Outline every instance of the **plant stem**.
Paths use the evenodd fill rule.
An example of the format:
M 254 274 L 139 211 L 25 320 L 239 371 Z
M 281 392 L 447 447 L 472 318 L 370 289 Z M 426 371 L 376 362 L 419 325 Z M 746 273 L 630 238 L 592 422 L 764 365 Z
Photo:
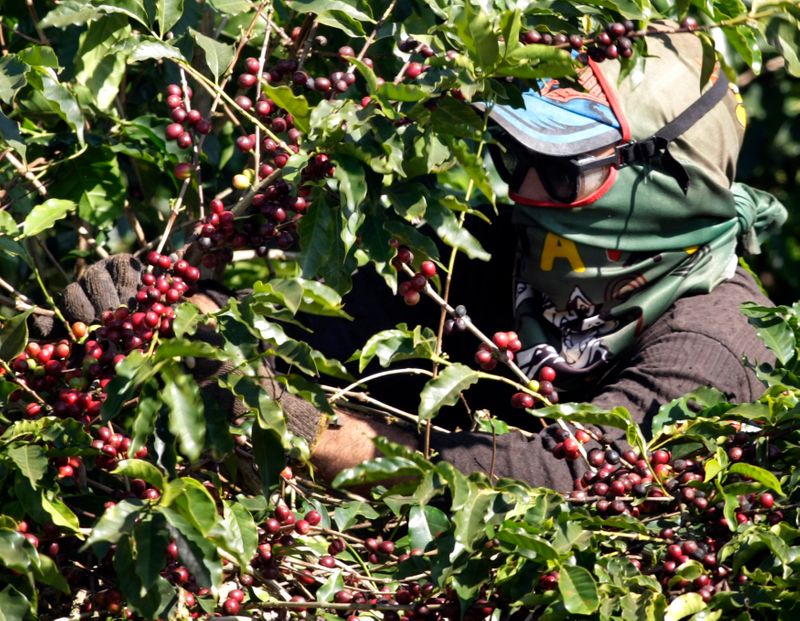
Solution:
M 432 377 L 433 373 L 424 369 L 414 368 L 404 368 L 402 369 L 395 369 L 379 372 L 356 381 L 334 393 L 331 397 L 328 398 L 329 403 L 332 403 L 339 399 L 345 393 L 355 388 L 372 380 L 388 376 L 405 374 L 408 375 L 425 375 Z

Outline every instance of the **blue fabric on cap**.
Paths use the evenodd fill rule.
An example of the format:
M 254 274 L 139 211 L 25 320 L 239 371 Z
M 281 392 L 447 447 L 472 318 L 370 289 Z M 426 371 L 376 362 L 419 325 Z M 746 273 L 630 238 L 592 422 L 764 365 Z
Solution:
M 508 105 L 496 105 L 491 109 L 490 118 L 504 129 L 515 139 L 530 150 L 547 155 L 558 156 L 570 156 L 601 148 L 618 142 L 622 137 L 620 125 L 610 106 L 571 88 L 559 88 L 555 82 L 550 82 L 544 95 L 531 88 L 521 94 L 525 107 L 518 108 Z

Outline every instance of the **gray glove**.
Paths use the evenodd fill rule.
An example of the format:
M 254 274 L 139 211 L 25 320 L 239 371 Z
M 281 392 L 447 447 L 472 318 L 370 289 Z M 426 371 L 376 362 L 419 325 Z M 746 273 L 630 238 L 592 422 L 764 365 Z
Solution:
M 63 296 L 64 314 L 69 321 L 82 321 L 89 324 L 98 322 L 103 311 L 115 309 L 121 305 L 134 306 L 141 280 L 142 264 L 130 254 L 120 254 L 96 263 L 89 267 L 77 282 L 66 287 Z M 327 416 L 305 400 L 289 393 L 276 381 L 271 368 L 264 362 L 261 385 L 271 396 L 279 401 L 285 413 L 289 430 L 295 435 L 303 437 L 312 448 L 327 424 Z M 198 358 L 191 371 L 209 402 L 213 402 L 236 417 L 246 411 L 246 406 L 232 394 L 218 385 L 215 378 L 232 370 L 232 364 L 211 359 Z M 201 289 L 201 295 L 206 295 L 218 308 L 226 305 L 231 293 L 219 287 L 208 286 Z M 225 344 L 222 336 L 209 326 L 201 326 L 193 338 L 221 347 Z
M 129 254 L 119 254 L 96 263 L 89 267 L 77 281 L 67 286 L 63 295 L 63 307 L 65 316 L 70 322 L 79 321 L 89 324 L 97 322 L 104 310 L 113 310 L 122 305 L 132 306 L 134 304 L 143 266 L 136 258 Z

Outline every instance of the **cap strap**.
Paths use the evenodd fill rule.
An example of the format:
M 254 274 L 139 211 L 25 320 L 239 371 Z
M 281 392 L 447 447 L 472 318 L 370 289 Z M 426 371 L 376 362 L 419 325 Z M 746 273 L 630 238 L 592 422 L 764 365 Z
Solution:
M 692 126 L 714 107 L 723 97 L 727 91 L 728 85 L 728 78 L 723 72 L 712 87 L 674 119 L 649 138 L 639 141 L 633 141 L 617 146 L 616 150 L 618 161 L 618 166 L 622 167 L 636 163 L 648 165 L 656 156 L 660 158 L 662 168 L 676 179 L 684 194 L 688 193 L 689 183 L 689 177 L 684 167 L 671 154 L 668 147 L 670 142 L 681 135 Z

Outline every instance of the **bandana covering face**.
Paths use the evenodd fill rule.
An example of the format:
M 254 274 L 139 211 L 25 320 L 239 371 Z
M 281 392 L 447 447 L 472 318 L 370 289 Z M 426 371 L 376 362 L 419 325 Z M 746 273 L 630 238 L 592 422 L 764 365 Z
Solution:
M 583 207 L 571 209 L 515 205 L 513 217 L 519 232 L 515 301 L 518 331 L 526 348 L 517 355 L 518 364 L 533 378 L 542 365 L 554 366 L 562 380 L 594 373 L 635 342 L 638 335 L 682 296 L 711 292 L 716 285 L 732 276 L 737 264 L 737 247 L 749 253 L 758 253 L 758 241 L 786 221 L 786 209 L 771 195 L 732 182 L 745 123 L 739 97 L 731 93 L 670 145 L 670 152 L 689 174 L 689 189 L 685 195 L 673 176 L 656 167 L 634 165 L 620 169 L 612 188 L 597 201 Z M 619 84 L 616 93 L 634 138 L 647 138 L 673 119 L 700 96 L 701 44 L 693 34 L 648 37 L 648 58 L 642 83 L 636 86 L 628 79 L 617 83 L 617 63 L 603 63 L 603 71 L 611 84 Z

